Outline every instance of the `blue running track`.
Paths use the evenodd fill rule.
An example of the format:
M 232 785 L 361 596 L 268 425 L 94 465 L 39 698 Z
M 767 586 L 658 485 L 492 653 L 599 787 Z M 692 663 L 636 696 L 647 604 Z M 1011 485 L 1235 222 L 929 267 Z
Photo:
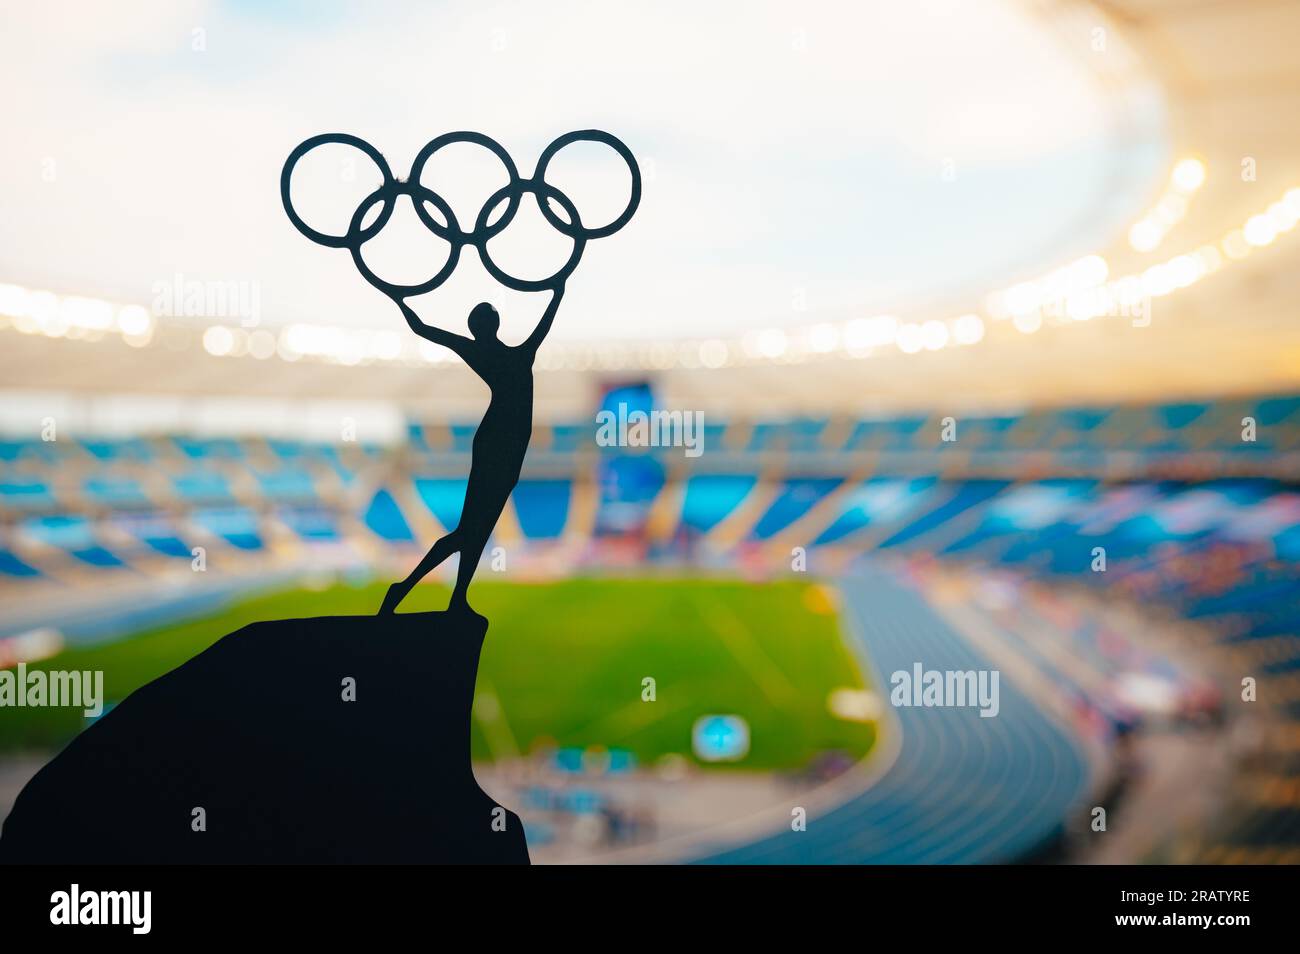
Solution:
M 787 831 L 698 860 L 709 864 L 958 864 L 1012 862 L 1029 854 L 1060 833 L 1065 815 L 1087 792 L 1090 772 L 1082 747 L 1003 676 L 1000 680 L 1000 714 L 981 719 L 976 708 L 892 708 L 902 740 L 896 761 L 875 784 L 843 805 L 808 820 L 806 832 Z M 887 695 L 889 674 L 921 662 L 925 669 L 977 670 L 994 668 L 943 621 L 917 592 L 883 575 L 856 576 L 843 582 L 849 636 L 885 682 L 877 688 Z

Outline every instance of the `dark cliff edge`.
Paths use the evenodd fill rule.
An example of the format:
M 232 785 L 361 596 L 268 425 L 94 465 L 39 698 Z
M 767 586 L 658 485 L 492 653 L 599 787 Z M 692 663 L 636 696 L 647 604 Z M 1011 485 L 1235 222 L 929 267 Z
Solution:
M 521 820 L 484 794 L 473 776 L 469 750 L 471 706 L 486 620 L 469 613 L 420 613 L 399 615 L 281 620 L 254 624 L 227 636 L 183 665 L 133 693 L 80 735 L 25 786 L 0 834 L 0 863 L 120 864 L 125 863 L 529 863 Z

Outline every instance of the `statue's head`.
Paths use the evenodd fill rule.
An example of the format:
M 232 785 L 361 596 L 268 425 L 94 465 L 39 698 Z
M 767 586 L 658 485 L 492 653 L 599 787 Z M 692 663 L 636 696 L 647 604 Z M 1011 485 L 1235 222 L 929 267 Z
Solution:
M 500 325 L 500 319 L 497 311 L 490 303 L 482 302 L 474 307 L 468 317 L 468 328 L 474 338 L 481 340 L 495 339 Z

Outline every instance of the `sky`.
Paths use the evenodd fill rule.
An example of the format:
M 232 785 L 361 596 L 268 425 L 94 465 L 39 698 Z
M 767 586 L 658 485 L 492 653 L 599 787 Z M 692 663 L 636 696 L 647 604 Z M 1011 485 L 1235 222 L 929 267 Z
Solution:
M 498 139 L 528 176 L 543 146 L 570 129 L 604 128 L 628 143 L 643 169 L 642 205 L 623 232 L 590 242 L 567 288 L 557 339 L 710 335 L 956 302 L 1097 248 L 1143 203 L 1166 158 L 1160 104 L 1150 103 L 1150 122 L 1123 125 L 1088 63 L 1090 34 L 1050 33 L 1012 0 L 830 3 L 808 2 L 507 3 L 153 2 L 90 5 L 53 0 L 9 9 L 0 39 L 1 121 L 7 135 L 0 162 L 0 281 L 148 305 L 174 282 L 240 283 L 256 290 L 259 321 L 385 326 L 399 319 L 394 307 L 359 276 L 347 251 L 312 245 L 289 224 L 278 195 L 281 166 L 295 144 L 320 132 L 351 132 L 377 146 L 400 179 L 423 143 L 446 131 L 472 129 Z M 378 179 L 370 161 L 335 146 L 306 158 L 294 180 L 295 203 L 308 222 L 336 232 Z M 468 248 L 448 284 L 412 304 L 434 321 L 456 329 L 479 299 L 497 303 L 508 329 L 531 327 L 545 296 L 501 289 Z M 566 190 L 586 222 L 609 221 L 626 199 L 627 172 L 607 149 L 575 147 L 558 155 L 549 182 Z M 365 249 L 367 262 L 386 278 L 413 281 L 435 272 L 447 251 L 400 202 L 389 224 Z M 528 204 L 490 249 L 515 275 L 540 278 L 571 246 Z M 503 174 L 486 153 L 459 146 L 438 159 L 437 188 L 469 220 Z

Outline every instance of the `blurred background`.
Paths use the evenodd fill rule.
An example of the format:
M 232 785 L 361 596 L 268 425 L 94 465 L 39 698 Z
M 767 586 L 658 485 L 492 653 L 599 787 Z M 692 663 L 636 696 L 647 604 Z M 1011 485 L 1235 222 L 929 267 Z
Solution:
M 480 784 L 524 817 L 534 861 L 1293 863 L 1300 858 L 1300 292 L 1297 2 L 994 0 L 971 2 L 355 5 L 217 0 L 95 8 L 57 2 L 7 12 L 0 53 L 6 145 L 0 161 L 0 667 L 102 670 L 110 705 L 249 621 L 366 612 L 459 517 L 474 434 L 488 391 L 451 353 L 415 337 L 342 251 L 308 244 L 280 207 L 279 171 L 293 145 L 322 131 L 364 136 L 402 178 L 422 143 L 453 129 L 477 129 L 504 143 L 525 176 L 548 141 L 573 128 L 608 128 L 638 156 L 645 193 L 629 226 L 588 246 L 536 366 L 535 428 L 523 475 L 479 567 L 470 601 L 489 618 L 471 736 Z M 313 228 L 339 235 L 381 176 L 371 158 L 338 145 L 309 153 L 293 176 L 294 205 Z M 89 722 L 77 708 L 0 708 L 0 818 L 30 776 Z M 548 297 L 505 291 L 468 251 L 448 284 L 411 304 L 429 321 L 459 332 L 474 302 L 493 301 L 510 342 L 527 335 Z M 627 201 L 627 167 L 601 146 L 566 148 L 546 172 L 593 226 L 612 220 Z M 890 675 L 912 669 L 999 672 L 998 713 L 894 705 Z M 439 153 L 422 175 L 468 224 L 506 175 L 491 154 L 464 144 Z M 426 279 L 447 257 L 407 204 L 366 247 L 366 262 L 396 282 Z M 572 245 L 527 202 L 491 252 L 514 275 L 539 278 L 562 264 Z M 415 590 L 404 609 L 442 609 L 454 560 Z

